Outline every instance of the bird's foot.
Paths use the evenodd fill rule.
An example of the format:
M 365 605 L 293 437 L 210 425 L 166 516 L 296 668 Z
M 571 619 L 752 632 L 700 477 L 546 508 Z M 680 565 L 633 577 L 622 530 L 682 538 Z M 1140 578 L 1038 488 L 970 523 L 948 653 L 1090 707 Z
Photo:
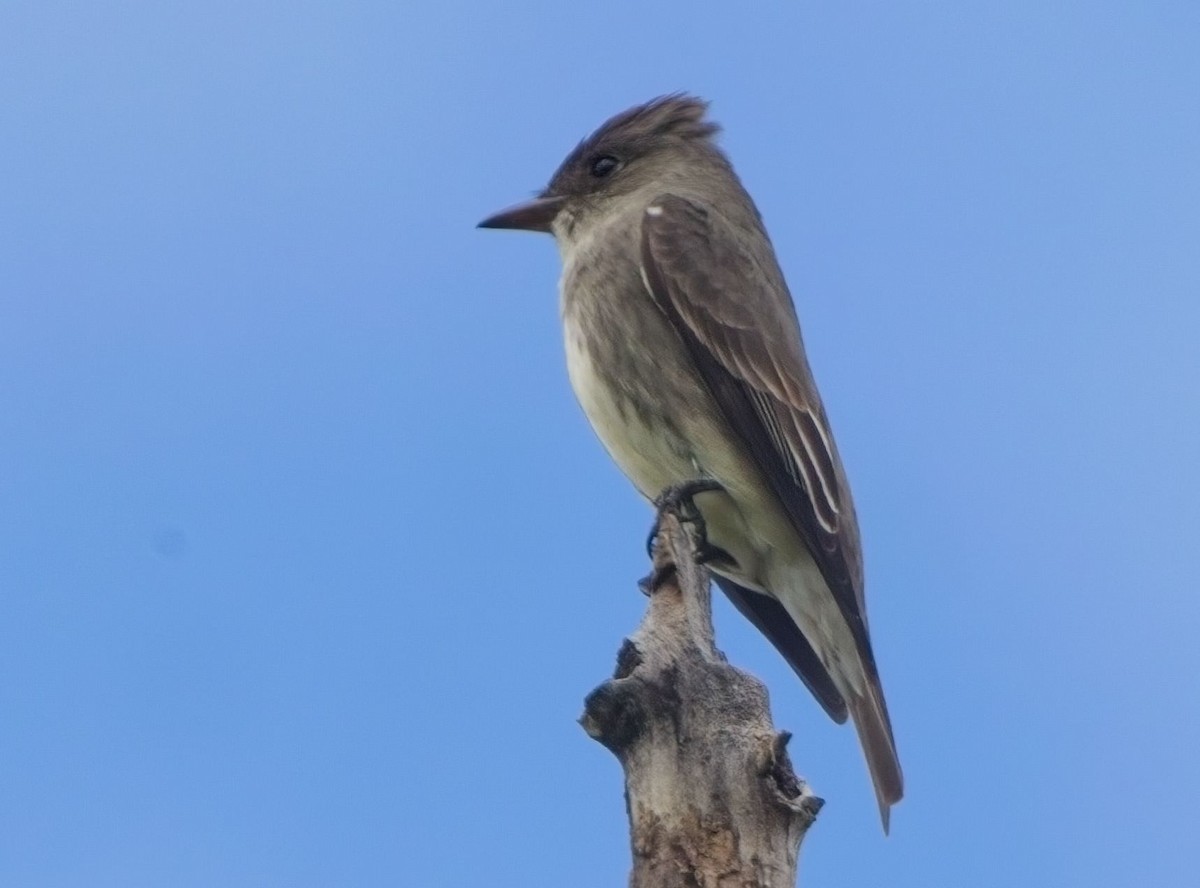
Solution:
M 734 563 L 733 558 L 724 550 L 708 542 L 705 521 L 694 501 L 696 495 L 707 492 L 724 491 L 724 487 L 714 479 L 701 478 L 670 486 L 662 491 L 655 499 L 656 517 L 646 542 L 647 552 L 654 564 L 654 568 L 650 574 L 640 580 L 638 585 L 645 594 L 650 595 L 660 587 L 676 570 L 675 564 L 660 557 L 657 544 L 662 519 L 665 514 L 673 514 L 682 523 L 692 526 L 693 556 L 697 564 L 724 563 Z
M 656 511 L 656 517 L 646 541 L 647 556 L 653 558 L 657 539 L 663 515 L 669 513 L 676 515 L 682 523 L 690 523 L 698 529 L 700 538 L 704 539 L 705 527 L 703 518 L 695 504 L 694 498 L 698 493 L 724 491 L 724 487 L 718 481 L 702 478 L 666 487 L 653 501 Z

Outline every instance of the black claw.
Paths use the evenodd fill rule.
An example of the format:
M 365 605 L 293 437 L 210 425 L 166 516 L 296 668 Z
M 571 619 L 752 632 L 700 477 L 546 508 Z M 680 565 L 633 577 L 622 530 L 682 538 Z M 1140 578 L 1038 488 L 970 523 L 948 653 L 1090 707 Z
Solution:
M 653 501 L 656 511 L 656 517 L 646 541 L 646 549 L 648 557 L 653 558 L 662 516 L 665 512 L 674 512 L 682 521 L 695 524 L 702 539 L 704 535 L 704 521 L 694 502 L 694 497 L 701 493 L 719 491 L 724 491 L 724 487 L 714 479 L 701 478 L 670 486 L 663 490 Z
M 718 482 L 712 479 L 701 478 L 666 487 L 654 501 L 656 508 L 660 511 L 674 511 L 679 514 L 682 519 L 686 520 L 697 511 L 693 500 L 696 495 L 706 492 L 723 491 L 724 487 Z
M 702 478 L 670 486 L 655 498 L 656 517 L 646 543 L 647 553 L 651 560 L 655 559 L 656 546 L 663 514 L 670 513 L 676 515 L 681 521 L 692 525 L 695 531 L 696 548 L 694 556 L 698 564 L 718 563 L 728 565 L 736 565 L 735 561 L 728 552 L 708 543 L 706 536 L 707 530 L 703 517 L 694 501 L 696 494 L 725 490 L 718 481 Z M 675 566 L 669 563 L 655 569 L 637 583 L 644 593 L 651 596 L 675 571 Z
M 650 559 L 654 558 L 655 547 L 661 523 L 661 514 L 656 511 L 656 516 L 647 538 L 645 546 L 647 555 Z
M 655 499 L 659 522 L 663 513 L 670 512 L 674 514 L 683 522 L 693 525 L 697 542 L 697 556 L 708 546 L 706 524 L 694 500 L 695 496 L 703 492 L 724 491 L 723 486 L 715 480 L 702 478 L 670 486 Z

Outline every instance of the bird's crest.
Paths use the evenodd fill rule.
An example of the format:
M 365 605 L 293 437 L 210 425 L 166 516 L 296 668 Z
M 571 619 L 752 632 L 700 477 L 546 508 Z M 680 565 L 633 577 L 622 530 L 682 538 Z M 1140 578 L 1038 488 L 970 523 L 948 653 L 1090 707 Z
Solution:
M 613 116 L 598 128 L 584 143 L 594 145 L 614 140 L 638 142 L 648 139 L 672 137 L 684 140 L 709 139 L 719 132 L 720 126 L 707 118 L 708 102 L 685 93 L 675 93 L 659 97 Z

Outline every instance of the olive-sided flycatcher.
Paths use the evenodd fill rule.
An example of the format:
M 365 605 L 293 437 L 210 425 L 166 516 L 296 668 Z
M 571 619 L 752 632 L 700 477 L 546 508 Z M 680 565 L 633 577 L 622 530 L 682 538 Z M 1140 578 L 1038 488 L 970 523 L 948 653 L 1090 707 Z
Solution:
M 772 641 L 835 722 L 852 716 L 864 750 L 886 831 L 890 807 L 903 796 L 902 776 L 867 625 L 859 531 L 846 477 L 806 358 L 795 309 L 759 212 L 714 139 L 719 127 L 706 118 L 707 103 L 689 96 L 672 94 L 617 114 L 570 152 L 539 197 L 485 219 L 481 226 L 553 233 L 562 255 L 561 304 L 569 378 L 579 401 L 610 455 L 642 494 L 651 500 L 667 489 L 701 479 L 717 482 L 695 498 L 714 558 L 708 565 L 732 602 Z

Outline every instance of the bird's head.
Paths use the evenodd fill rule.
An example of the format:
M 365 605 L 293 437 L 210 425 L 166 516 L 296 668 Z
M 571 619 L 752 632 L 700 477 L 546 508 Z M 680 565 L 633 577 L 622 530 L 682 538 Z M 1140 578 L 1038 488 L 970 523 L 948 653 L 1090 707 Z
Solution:
M 706 118 L 707 102 L 685 94 L 671 94 L 634 107 L 612 117 L 569 154 L 552 177 L 548 186 L 534 199 L 499 212 L 479 223 L 479 227 L 529 230 L 569 236 L 576 227 L 604 214 L 616 201 L 645 192 L 647 202 L 663 191 L 683 187 L 717 168 L 728 176 L 729 165 L 712 140 L 720 127 Z

